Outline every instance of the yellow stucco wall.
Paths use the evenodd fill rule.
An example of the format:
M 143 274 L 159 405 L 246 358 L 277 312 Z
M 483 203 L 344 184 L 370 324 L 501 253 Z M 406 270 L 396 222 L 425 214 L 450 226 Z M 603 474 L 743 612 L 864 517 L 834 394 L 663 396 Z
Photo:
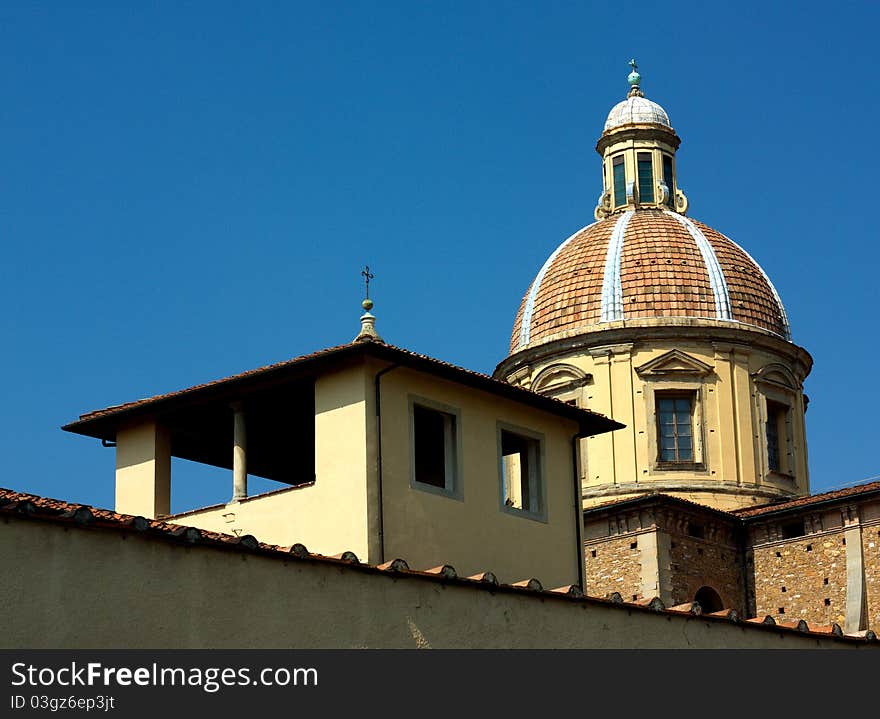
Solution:
M 868 644 L 835 641 L 781 630 L 747 627 L 685 615 L 658 614 L 587 602 L 485 590 L 415 578 L 384 576 L 335 565 L 268 557 L 198 545 L 190 546 L 131 532 L 73 526 L 7 516 L 0 520 L 0 566 L 4 567 L 0 590 L 0 604 L 12 618 L 0 636 L 0 647 L 9 648 L 565 648 L 871 648 Z M 26 559 L 20 547 L 28 547 Z
M 120 430 L 117 434 L 115 499 L 116 511 L 152 518 L 170 511 L 171 452 L 168 433 L 154 422 L 150 421 Z
M 537 576 L 547 587 L 578 583 L 579 552 L 574 511 L 571 438 L 577 433 L 576 423 L 502 398 L 405 368 L 397 368 L 382 378 L 383 489 L 385 513 L 386 559 L 402 556 L 413 566 L 428 567 L 444 563 L 452 564 L 460 574 L 470 575 L 489 570 L 508 583 Z M 457 413 L 462 451 L 460 497 L 446 496 L 413 487 L 411 479 L 410 400 L 433 401 Z M 529 518 L 503 510 L 497 427 L 500 421 L 513 428 L 543 436 L 543 471 L 547 503 L 546 522 Z

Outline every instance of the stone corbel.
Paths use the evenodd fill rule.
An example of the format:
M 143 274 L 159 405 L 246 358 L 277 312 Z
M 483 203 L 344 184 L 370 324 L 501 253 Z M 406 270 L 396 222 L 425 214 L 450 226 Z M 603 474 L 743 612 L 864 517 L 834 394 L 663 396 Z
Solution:
M 682 214 L 686 214 L 688 207 L 688 201 L 685 195 L 681 190 L 677 190 L 675 194 L 675 207 L 676 211 Z

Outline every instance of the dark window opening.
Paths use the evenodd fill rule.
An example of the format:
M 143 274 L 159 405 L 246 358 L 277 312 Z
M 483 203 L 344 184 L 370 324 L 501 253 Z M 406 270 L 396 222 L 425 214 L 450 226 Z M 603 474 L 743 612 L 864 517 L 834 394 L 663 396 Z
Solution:
M 452 491 L 454 487 L 455 447 L 455 435 L 456 427 L 455 416 L 450 414 L 419 405 L 413 405 L 414 467 L 415 481 L 422 484 Z
M 638 153 L 637 157 L 638 173 L 638 183 L 639 201 L 642 203 L 650 203 L 654 202 L 655 195 L 654 191 L 653 168 L 652 156 L 651 153 Z
M 506 430 L 501 430 L 501 464 L 505 506 L 532 513 L 541 513 L 541 483 L 539 463 L 539 444 L 538 440 L 513 433 Z
M 699 524 L 694 524 L 692 523 L 688 525 L 688 534 L 693 537 L 702 539 L 705 535 L 705 529 L 703 525 Z
M 827 585 L 829 584 L 829 580 L 827 577 L 823 579 L 823 585 Z
M 768 458 L 768 467 L 770 471 L 781 472 L 785 470 L 784 459 L 782 454 L 785 444 L 786 430 L 785 426 L 789 408 L 785 405 L 767 400 L 767 412 L 766 435 Z
M 782 592 L 785 593 L 787 592 L 787 588 L 784 586 L 782 586 L 781 589 Z
M 630 549 L 637 549 L 637 542 L 632 542 L 630 545 Z
M 597 550 L 591 550 L 591 557 L 594 558 L 597 556 Z
M 669 193 L 666 203 L 670 208 L 674 208 L 674 191 L 672 158 L 667 155 L 663 155 L 663 173 L 664 181 L 668 189 Z
M 621 155 L 612 159 L 613 188 L 614 206 L 617 207 L 626 205 L 626 183 L 624 157 Z
M 658 395 L 657 404 L 658 458 L 660 462 L 671 463 L 694 463 L 693 435 L 692 422 L 694 402 L 694 393 L 678 395 Z
M 831 601 L 830 598 L 825 598 L 824 600 L 824 604 L 825 606 L 829 606 L 831 605 Z
M 698 603 L 704 613 L 710 613 L 720 611 L 724 608 L 723 602 L 719 594 L 711 587 L 707 586 L 703 586 L 695 593 L 693 601 Z
M 779 607 L 778 610 L 778 614 L 784 614 L 785 612 L 785 608 L 783 607 Z
M 791 522 L 781 525 L 781 534 L 783 539 L 789 539 L 797 537 L 804 536 L 806 532 L 805 531 L 803 519 L 797 521 Z
M 809 543 L 806 547 L 806 551 L 809 552 L 813 551 L 812 550 L 812 545 L 810 544 Z

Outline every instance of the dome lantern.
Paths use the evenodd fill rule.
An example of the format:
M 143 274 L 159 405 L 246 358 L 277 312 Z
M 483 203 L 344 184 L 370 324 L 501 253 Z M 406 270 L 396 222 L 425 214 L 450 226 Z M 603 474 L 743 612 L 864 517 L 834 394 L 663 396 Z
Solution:
M 666 208 L 684 214 L 688 206 L 687 198 L 676 183 L 675 154 L 681 142 L 672 127 L 666 111 L 658 104 L 646 98 L 641 88 L 641 77 L 634 59 L 629 62 L 632 71 L 627 78 L 630 88 L 627 98 L 613 107 L 610 111 L 596 149 L 603 159 L 603 189 L 594 213 L 597 220 L 614 213 L 638 207 Z

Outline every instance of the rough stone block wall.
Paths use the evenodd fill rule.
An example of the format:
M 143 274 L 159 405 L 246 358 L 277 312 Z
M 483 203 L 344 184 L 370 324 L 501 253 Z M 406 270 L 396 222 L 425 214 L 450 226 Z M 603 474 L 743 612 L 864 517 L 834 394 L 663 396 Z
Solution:
M 734 609 L 742 615 L 747 611 L 745 581 L 742 569 L 742 558 L 737 548 L 677 533 L 670 533 L 670 576 L 672 599 L 675 604 L 693 601 L 695 593 L 703 586 L 710 586 L 721 596 L 725 607 Z
M 641 572 L 640 551 L 638 547 L 639 533 L 629 533 L 622 536 L 617 536 L 597 541 L 585 541 L 585 569 L 586 593 L 591 596 L 603 597 L 613 592 L 619 592 L 625 601 L 631 601 L 635 598 L 641 599 Z
M 778 541 L 754 547 L 753 573 L 755 610 L 756 616 L 770 615 L 778 621 L 795 621 L 803 619 L 812 625 L 829 625 L 834 622 L 844 626 L 846 614 L 846 549 L 843 530 L 812 534 L 794 539 Z
M 865 586 L 867 617 L 867 627 L 880 633 L 880 525 L 875 524 L 862 527 L 862 544 L 865 581 Z

